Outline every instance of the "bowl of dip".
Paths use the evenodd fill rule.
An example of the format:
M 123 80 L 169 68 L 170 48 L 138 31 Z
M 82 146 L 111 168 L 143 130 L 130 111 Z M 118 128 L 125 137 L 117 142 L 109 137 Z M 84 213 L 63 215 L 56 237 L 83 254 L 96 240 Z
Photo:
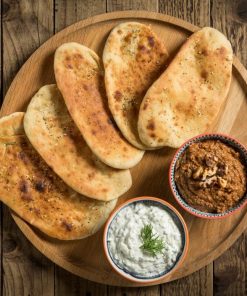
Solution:
M 152 197 L 140 197 L 131 199 L 124 203 L 115 210 L 109 218 L 106 224 L 103 237 L 103 241 L 105 254 L 110 264 L 117 273 L 129 280 L 138 283 L 149 283 L 158 282 L 172 273 L 181 265 L 187 253 L 189 241 L 188 229 L 182 217 L 175 208 L 164 200 Z
M 234 213 L 247 205 L 247 151 L 245 147 L 235 139 L 227 135 L 219 134 L 203 134 L 195 137 L 184 143 L 177 151 L 171 163 L 169 174 L 170 187 L 177 202 L 187 211 L 191 214 L 202 218 L 213 219 L 224 218 Z

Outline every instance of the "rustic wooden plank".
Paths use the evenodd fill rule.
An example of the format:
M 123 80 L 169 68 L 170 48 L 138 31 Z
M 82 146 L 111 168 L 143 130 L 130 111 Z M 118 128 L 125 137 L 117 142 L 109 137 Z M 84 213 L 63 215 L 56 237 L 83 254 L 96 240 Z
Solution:
M 90 296 L 104 296 L 108 295 L 107 292 L 107 286 L 86 280 L 76 276 L 63 269 L 56 266 L 55 271 L 55 296 L 85 296 L 83 295 Z
M 247 230 L 230 249 L 224 253 L 221 257 L 214 261 L 214 289 L 215 295 L 246 295 L 246 284 L 247 262 L 246 258 L 247 238 Z M 247 67 L 247 53 L 246 49 L 247 39 L 247 4 L 245 0 L 235 0 L 231 1 L 217 0 L 211 1 L 211 25 L 224 33 L 230 40 L 235 53 L 243 64 Z
M 2 21 L 3 33 L 3 73 L 4 77 L 3 88 L 3 94 L 5 94 L 15 74 L 24 62 L 37 47 L 53 34 L 53 0 L 37 1 L 26 0 L 14 1 L 9 0 L 4 2 L 2 11 L 3 17 Z M 6 207 L 3 207 L 2 216 L 3 231 L 2 238 L 2 262 L 4 275 L 3 276 L 3 295 L 54 295 L 54 264 L 37 251 L 23 235 L 14 223 L 9 211 Z
M 158 0 L 128 0 L 124 1 L 120 0 L 107 0 L 107 12 L 125 10 L 141 10 L 158 11 Z
M 235 55 L 237 55 L 241 62 L 247 67 L 247 52 L 246 48 L 247 40 L 247 4 L 246 0 L 211 0 L 211 26 L 212 26 L 221 31 L 227 36 L 231 43 L 233 47 Z
M 26 239 L 13 221 L 9 214 L 8 209 L 5 209 L 3 220 L 4 225 L 3 238 L 3 267 L 4 273 L 3 280 L 3 295 L 11 295 L 15 296 L 24 295 L 46 295 L 50 296 L 54 295 L 54 264 L 34 248 L 28 240 Z
M 160 0 L 159 11 L 165 14 L 171 15 L 185 20 L 196 25 L 201 27 L 205 26 L 210 25 L 210 1 L 188 0 L 184 0 L 164 1 Z M 212 295 L 213 291 L 213 265 L 212 263 L 207 266 L 187 277 L 171 283 L 165 284 L 161 286 L 161 295 L 184 295 L 184 290 L 189 295 Z
M 194 23 L 194 1 L 188 0 L 182 1 L 184 0 L 164 1 L 160 0 L 159 3 L 159 12 L 166 14 L 183 19 L 189 22 Z
M 88 17 L 106 12 L 106 1 L 104 0 L 90 0 L 86 1 L 80 0 L 55 0 L 55 28 L 56 32 L 61 30 L 67 26 L 72 24 L 80 20 Z
M 173 16 L 182 19 L 198 26 L 206 26 L 210 24 L 210 0 L 201 1 L 199 0 L 184 0 L 164 1 L 160 0 L 159 7 L 159 12 Z
M 29 0 L 13 1 L 9 0 L 4 2 L 3 13 L 3 37 L 4 41 L 3 56 L 4 61 L 3 65 L 4 85 L 4 91 L 5 93 L 18 70 L 25 61 L 36 48 L 51 36 L 53 35 L 53 0 L 43 0 L 33 1 Z
M 236 241 L 232 247 L 216 260 L 214 262 L 214 295 L 237 295 L 242 296 L 246 295 L 246 252 L 246 248 L 247 244 L 246 237 L 246 233 L 244 234 Z
M 213 295 L 213 264 L 209 264 L 209 265 L 196 272 L 195 273 L 184 278 L 180 279 L 176 281 L 161 285 L 161 296 L 171 295 L 182 296 L 186 295 L 195 296 L 209 296 Z
M 160 296 L 160 286 L 158 285 L 149 287 L 141 288 L 136 288 L 112 287 L 108 287 L 108 295 L 111 296 L 152 296 Z M 167 295 L 169 295 L 168 293 Z
M 84 18 L 94 15 L 104 13 L 106 12 L 106 0 L 91 0 L 87 1 L 79 0 L 55 0 L 55 33 L 70 25 Z M 59 296 L 63 296 L 71 295 L 69 296 L 79 295 L 96 296 L 103 295 L 101 296 L 107 295 L 107 286 L 102 285 L 85 280 L 74 275 L 55 265 L 55 295 Z

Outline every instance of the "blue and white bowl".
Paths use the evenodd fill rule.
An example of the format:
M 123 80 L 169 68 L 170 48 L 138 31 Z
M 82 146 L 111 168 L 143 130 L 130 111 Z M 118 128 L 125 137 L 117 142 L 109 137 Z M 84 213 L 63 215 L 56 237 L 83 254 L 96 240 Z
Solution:
M 175 169 L 177 161 L 183 153 L 192 143 L 199 142 L 206 140 L 219 140 L 227 145 L 232 147 L 239 152 L 242 157 L 245 166 L 247 169 L 247 151 L 245 147 L 235 139 L 227 135 L 215 133 L 213 134 L 202 134 L 195 137 L 185 142 L 177 151 L 171 163 L 169 173 L 169 181 L 172 192 L 176 200 L 185 210 L 191 214 L 201 218 L 212 219 L 216 219 L 223 218 L 230 215 L 234 213 L 242 208 L 247 205 L 247 191 L 241 200 L 232 208 L 222 213 L 213 213 L 203 212 L 192 207 L 188 204 L 180 193 L 176 185 L 175 178 Z
M 104 251 L 107 259 L 110 264 L 115 271 L 124 278 L 133 282 L 138 283 L 147 284 L 151 284 L 158 283 L 166 277 L 171 275 L 182 263 L 187 255 L 189 243 L 189 236 L 188 229 L 184 220 L 178 211 L 170 204 L 165 201 L 165 200 L 153 197 L 145 196 L 143 197 L 133 198 L 125 202 L 115 209 L 109 218 L 105 226 L 103 240 Z M 150 277 L 146 276 L 139 276 L 121 267 L 114 259 L 109 249 L 109 229 L 111 226 L 111 224 L 118 215 L 120 211 L 134 203 L 144 203 L 153 204 L 161 207 L 170 214 L 172 218 L 177 225 L 180 230 L 181 235 L 182 239 L 182 246 L 181 251 L 177 257 L 176 262 L 167 270 L 159 274 Z

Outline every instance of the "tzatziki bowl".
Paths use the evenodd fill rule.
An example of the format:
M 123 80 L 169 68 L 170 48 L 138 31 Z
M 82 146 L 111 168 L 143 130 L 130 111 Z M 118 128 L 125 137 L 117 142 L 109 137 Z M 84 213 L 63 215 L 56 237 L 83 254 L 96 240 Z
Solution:
M 111 215 L 106 223 L 103 238 L 104 249 L 106 257 L 113 268 L 118 274 L 131 281 L 138 283 L 151 283 L 158 282 L 173 273 L 183 261 L 187 253 L 189 241 L 188 230 L 184 220 L 178 211 L 171 205 L 162 199 L 151 197 L 137 197 L 129 200 L 118 207 Z

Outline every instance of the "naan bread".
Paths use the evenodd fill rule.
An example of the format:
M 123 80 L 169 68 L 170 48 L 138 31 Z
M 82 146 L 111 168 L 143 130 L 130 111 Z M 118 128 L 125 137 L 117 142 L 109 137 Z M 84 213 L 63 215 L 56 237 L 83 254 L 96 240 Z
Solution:
M 56 85 L 46 85 L 40 89 L 31 101 L 27 109 L 24 119 L 24 128 L 27 136 L 34 147 L 46 162 L 63 180 L 68 185 L 81 194 L 100 200 L 106 201 L 114 199 L 126 192 L 131 186 L 132 182 L 129 170 L 118 170 L 107 166 L 96 158 L 84 140 L 69 114 L 63 99 Z
M 25 134 L 24 129 L 22 122 L 23 118 L 22 118 L 24 113 L 22 112 L 16 112 L 7 116 L 0 118 L 0 137 L 10 137 L 14 135 L 16 136 Z
M 138 126 L 139 135 L 144 144 L 153 147 L 167 146 L 178 147 L 186 140 L 196 135 L 207 131 L 215 120 L 220 110 L 222 104 L 225 100 L 230 87 L 233 55 L 231 45 L 224 35 L 213 28 L 205 27 L 192 35 L 185 43 L 167 69 L 155 83 L 151 86 L 142 102 L 139 113 Z
M 33 148 L 24 134 L 23 129 L 23 121 L 24 113 L 17 112 L 0 120 L 0 200 L 3 202 L 22 218 L 48 235 L 52 237 L 64 240 L 80 239 L 93 234 L 101 227 L 115 206 L 117 200 L 106 202 L 98 201 L 86 198 L 69 188 L 46 164 L 43 160 Z
M 102 69 L 97 55 L 93 51 L 86 47 L 77 43 L 67 43 L 59 47 L 56 51 L 54 65 L 55 75 L 58 87 L 62 94 L 68 109 L 73 119 L 83 136 L 88 145 L 94 153 L 101 161 L 110 166 L 119 169 L 126 169 L 135 166 L 142 158 L 144 152 L 135 148 L 126 141 L 112 121 L 110 112 L 107 105 L 107 100 L 104 87 L 104 81 Z
M 140 105 L 145 94 L 150 86 L 160 75 L 164 71 L 168 56 L 165 46 L 158 38 L 149 26 L 135 22 L 127 22 L 119 25 L 112 30 L 106 42 L 103 54 L 103 60 L 105 71 L 105 84 L 110 110 L 119 128 L 125 137 L 131 144 L 140 149 L 149 149 L 139 139 L 137 124 Z

